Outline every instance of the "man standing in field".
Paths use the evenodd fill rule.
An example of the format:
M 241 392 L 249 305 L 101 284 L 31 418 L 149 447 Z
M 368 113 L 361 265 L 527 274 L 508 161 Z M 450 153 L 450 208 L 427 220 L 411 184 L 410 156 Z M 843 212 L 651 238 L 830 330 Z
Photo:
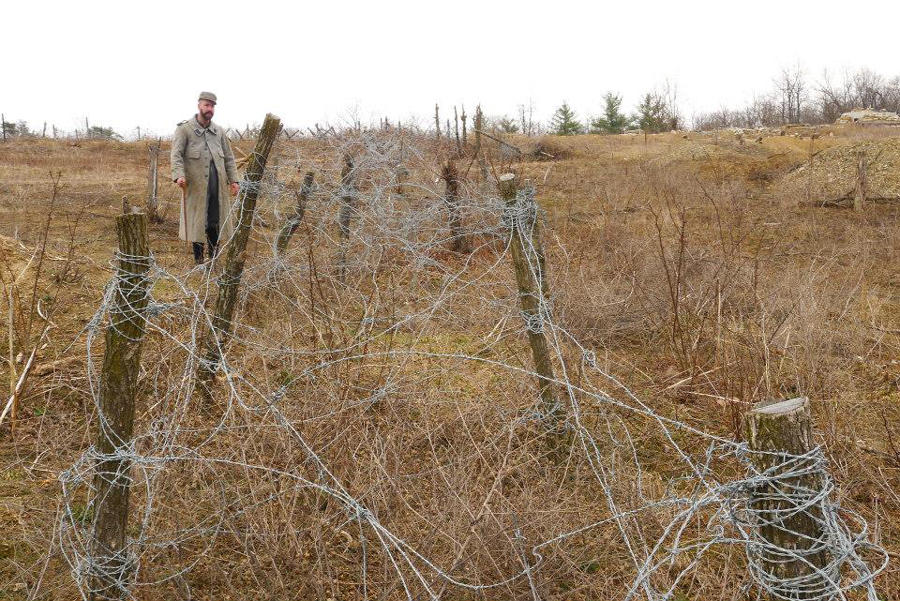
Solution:
M 211 260 L 216 254 L 221 239 L 227 241 L 231 234 L 232 226 L 230 217 L 231 204 L 228 200 L 228 193 L 235 197 L 239 189 L 237 170 L 230 144 L 224 130 L 212 122 L 216 104 L 216 96 L 209 92 L 202 92 L 199 97 L 198 113 L 193 117 L 177 125 L 171 150 L 172 180 L 183 189 L 179 231 L 179 238 L 192 242 L 194 258 L 197 266 L 203 262 L 204 244 L 208 244 L 208 256 Z

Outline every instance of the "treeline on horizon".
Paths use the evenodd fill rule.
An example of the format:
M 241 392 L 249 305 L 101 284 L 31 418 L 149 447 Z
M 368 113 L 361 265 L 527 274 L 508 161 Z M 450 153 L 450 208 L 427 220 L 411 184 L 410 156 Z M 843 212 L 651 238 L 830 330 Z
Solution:
M 867 68 L 846 72 L 839 78 L 834 78 L 826 71 L 818 78 L 811 78 L 800 66 L 784 69 L 773 81 L 772 89 L 755 97 L 743 107 L 724 106 L 714 111 L 692 114 L 689 125 L 690 129 L 702 131 L 729 128 L 779 127 L 790 124 L 805 124 L 814 125 L 834 123 L 841 115 L 856 108 L 880 111 L 900 112 L 900 75 L 889 78 Z M 641 98 L 634 112 L 629 115 L 622 113 L 622 95 L 607 92 L 603 97 L 604 108 L 601 115 L 581 123 L 566 101 L 556 110 L 546 132 L 558 135 L 570 135 L 583 133 L 616 134 L 632 129 L 638 129 L 651 133 L 685 129 L 687 124 L 678 100 L 677 85 L 667 81 L 662 87 L 646 93 Z M 508 125 L 510 118 L 503 118 L 501 124 Z M 518 131 L 518 127 L 506 128 Z
M 867 68 L 844 72 L 842 76 L 835 78 L 827 70 L 818 77 L 811 77 L 800 65 L 784 69 L 773 80 L 769 91 L 753 97 L 746 105 L 735 107 L 723 106 L 713 111 L 692 114 L 688 121 L 679 102 L 677 83 L 669 81 L 642 95 L 632 113 L 624 113 L 622 94 L 607 92 L 602 97 L 603 111 L 582 121 L 565 100 L 546 123 L 534 119 L 534 103 L 520 104 L 515 116 L 505 115 L 486 116 L 484 128 L 497 133 L 536 135 L 620 134 L 632 129 L 652 133 L 689 129 L 701 131 L 729 128 L 779 127 L 790 124 L 806 124 L 813 125 L 834 123 L 842 114 L 857 108 L 900 113 L 900 76 L 887 77 Z M 7 120 L 4 116 L 0 129 L 4 139 L 20 137 L 68 137 L 111 140 L 142 139 L 140 126 L 125 136 L 109 127 L 86 125 L 85 129 L 65 132 L 52 126 L 50 132 L 45 121 L 41 130 L 32 129 L 26 121 Z M 366 127 L 356 115 L 341 124 L 295 130 L 291 137 L 308 131 L 312 136 L 349 130 L 375 129 L 373 125 Z M 401 125 L 407 130 L 421 132 L 437 130 L 435 124 L 413 117 Z M 245 137 L 254 135 L 259 125 L 248 125 L 242 131 L 231 129 Z M 394 127 L 388 120 L 378 121 L 377 129 Z

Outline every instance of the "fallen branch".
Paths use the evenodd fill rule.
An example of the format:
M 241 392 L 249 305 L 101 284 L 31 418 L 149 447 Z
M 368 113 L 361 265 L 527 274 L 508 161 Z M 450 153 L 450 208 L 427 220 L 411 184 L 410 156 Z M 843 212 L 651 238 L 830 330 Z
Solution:
M 62 368 L 67 367 L 76 363 L 80 357 L 76 356 L 70 357 L 42 364 L 34 369 L 33 373 L 35 377 L 41 377 L 57 371 Z
M 521 149 L 520 149 L 515 146 L 481 130 L 475 128 L 475 131 L 486 137 L 495 141 L 515 151 L 520 155 L 524 154 Z
M 823 200 L 816 203 L 820 208 L 840 208 L 849 205 L 853 200 L 854 191 L 851 191 L 842 196 L 836 198 Z M 896 202 L 900 201 L 900 196 L 879 196 L 877 197 L 867 196 L 865 200 L 867 202 L 884 203 Z
M 34 348 L 19 378 L 12 395 L 0 415 L 0 424 L 1 426 L 6 416 L 15 405 L 20 394 L 24 386 L 33 365 L 34 359 L 38 348 Z

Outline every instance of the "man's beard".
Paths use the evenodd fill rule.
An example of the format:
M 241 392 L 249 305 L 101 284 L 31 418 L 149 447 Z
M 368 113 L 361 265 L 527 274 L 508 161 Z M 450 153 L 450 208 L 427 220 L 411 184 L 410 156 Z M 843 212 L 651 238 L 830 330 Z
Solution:
M 201 112 L 202 117 L 206 120 L 211 120 L 212 115 L 213 117 L 213 112 L 209 111 L 204 111 L 206 112 Z

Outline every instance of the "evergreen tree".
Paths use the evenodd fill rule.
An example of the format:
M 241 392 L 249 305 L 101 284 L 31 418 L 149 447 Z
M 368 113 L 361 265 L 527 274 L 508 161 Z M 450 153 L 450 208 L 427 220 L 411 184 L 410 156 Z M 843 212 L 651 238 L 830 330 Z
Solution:
M 665 99 L 660 95 L 654 92 L 648 92 L 644 96 L 637 108 L 637 112 L 632 118 L 635 123 L 644 131 L 650 133 L 658 133 L 666 129 L 668 114 Z
M 623 132 L 629 124 L 629 119 L 621 112 L 622 96 L 608 92 L 604 96 L 604 100 L 605 106 L 603 115 L 591 121 L 590 128 L 591 133 L 595 133 L 618 134 Z
M 123 138 L 110 127 L 96 126 L 90 126 L 89 135 L 90 138 L 112 140 L 120 140 Z
M 496 120 L 496 126 L 501 132 L 513 134 L 514 133 L 518 133 L 519 129 L 519 126 L 514 119 L 508 116 L 502 116 Z
M 17 135 L 17 127 L 15 123 L 7 122 L 9 121 L 3 121 L 3 135 L 7 137 L 13 137 Z
M 551 121 L 551 129 L 557 135 L 574 135 L 582 133 L 583 127 L 581 123 L 577 121 L 575 113 L 565 101 L 556 111 Z

